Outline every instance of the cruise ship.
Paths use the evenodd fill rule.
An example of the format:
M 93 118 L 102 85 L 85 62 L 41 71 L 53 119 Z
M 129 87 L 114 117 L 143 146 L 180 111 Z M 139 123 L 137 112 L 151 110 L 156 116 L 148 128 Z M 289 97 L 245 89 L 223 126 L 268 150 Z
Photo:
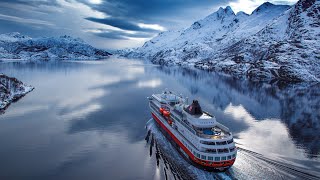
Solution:
M 231 167 L 234 163 L 236 158 L 237 152 L 232 134 L 227 127 L 218 122 L 214 116 L 202 110 L 201 106 L 197 100 L 195 100 L 188 106 L 188 99 L 167 90 L 159 94 L 154 94 L 149 98 L 149 104 L 153 118 L 157 123 L 164 134 L 181 153 L 187 159 L 193 164 L 206 170 L 215 170 L 224 171 Z

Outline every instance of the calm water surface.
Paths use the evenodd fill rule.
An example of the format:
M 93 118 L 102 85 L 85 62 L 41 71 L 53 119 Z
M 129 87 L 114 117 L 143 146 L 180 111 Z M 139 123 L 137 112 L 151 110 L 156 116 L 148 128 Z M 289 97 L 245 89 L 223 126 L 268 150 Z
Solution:
M 0 179 L 143 179 L 181 179 L 185 178 L 208 179 L 220 178 L 229 179 L 268 179 L 319 178 L 320 166 L 320 85 L 286 85 L 276 82 L 272 84 L 252 83 L 242 80 L 237 80 L 228 76 L 205 72 L 174 67 L 169 68 L 152 65 L 139 60 L 111 59 L 112 60 L 91 62 L 85 61 L 39 62 L 9 62 L 0 64 L 0 72 L 13 76 L 35 87 L 35 90 L 17 102 L 12 104 L 0 117 Z M 236 143 L 239 148 L 237 160 L 233 167 L 225 173 L 209 173 L 193 167 L 183 160 L 154 125 L 150 115 L 146 97 L 153 93 L 160 92 L 166 88 L 181 93 L 191 99 L 198 99 L 204 108 L 216 116 L 218 120 L 230 128 L 234 134 Z M 152 131 L 150 138 L 145 138 L 147 133 L 146 127 Z

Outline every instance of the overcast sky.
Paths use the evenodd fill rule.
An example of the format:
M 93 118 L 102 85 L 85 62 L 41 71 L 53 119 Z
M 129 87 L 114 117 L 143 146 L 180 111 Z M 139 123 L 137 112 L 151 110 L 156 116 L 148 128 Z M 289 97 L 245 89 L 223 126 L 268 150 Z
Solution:
M 87 42 L 96 47 L 110 49 L 118 49 L 135 47 L 139 46 L 162 31 L 179 29 L 187 27 L 197 20 L 201 19 L 214 12 L 220 7 L 225 7 L 229 5 L 236 12 L 243 11 L 249 14 L 257 7 L 262 4 L 266 0 L 0 0 L 0 33 L 15 32 L 19 32 L 28 35 L 32 37 L 69 35 L 82 38 Z M 287 4 L 291 5 L 297 2 L 297 0 L 269 0 L 275 4 Z

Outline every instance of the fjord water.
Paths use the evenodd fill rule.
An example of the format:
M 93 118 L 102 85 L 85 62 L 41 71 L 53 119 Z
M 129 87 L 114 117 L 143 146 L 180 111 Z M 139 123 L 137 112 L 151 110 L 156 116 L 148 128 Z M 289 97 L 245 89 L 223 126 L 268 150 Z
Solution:
M 289 85 L 277 82 L 272 83 L 255 83 L 237 79 L 224 75 L 176 67 L 161 67 L 138 60 L 114 59 L 104 61 L 69 61 L 47 62 L 3 62 L 0 66 L 0 71 L 35 87 L 33 91 L 9 107 L 0 117 L 0 179 L 145 179 L 186 178 L 209 179 L 218 178 L 257 179 L 318 178 L 320 170 L 320 126 L 320 85 L 303 85 L 299 84 Z M 205 110 L 215 115 L 217 120 L 229 127 L 233 133 L 239 149 L 237 159 L 233 167 L 225 173 L 205 172 L 186 163 L 156 128 L 151 118 L 146 97 L 161 91 L 167 88 L 193 99 L 198 99 Z M 147 133 L 146 126 L 153 132 L 149 138 L 145 138 Z

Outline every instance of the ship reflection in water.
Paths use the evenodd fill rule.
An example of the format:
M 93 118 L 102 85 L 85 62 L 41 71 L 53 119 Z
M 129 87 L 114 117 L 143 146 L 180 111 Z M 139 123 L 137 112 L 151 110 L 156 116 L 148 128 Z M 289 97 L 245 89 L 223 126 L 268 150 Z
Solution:
M 224 75 L 175 67 L 164 67 L 123 59 L 114 59 L 106 61 L 90 62 L 86 61 L 74 62 L 13 62 L 0 64 L 0 72 L 16 77 L 26 83 L 34 86 L 35 90 L 16 103 L 12 104 L 0 118 L 0 175 L 1 179 L 107 179 L 211 179 L 215 178 L 234 179 L 286 179 L 291 178 L 318 179 L 320 170 L 320 95 L 320 84 L 285 84 L 281 82 L 260 83 L 237 79 Z M 176 151 L 155 125 L 153 120 L 148 121 L 151 117 L 146 97 L 165 88 L 181 93 L 191 99 L 198 99 L 204 109 L 215 115 L 217 120 L 229 128 L 233 134 L 238 150 L 237 158 L 233 166 L 227 171 L 223 173 L 206 172 L 191 165 Z

